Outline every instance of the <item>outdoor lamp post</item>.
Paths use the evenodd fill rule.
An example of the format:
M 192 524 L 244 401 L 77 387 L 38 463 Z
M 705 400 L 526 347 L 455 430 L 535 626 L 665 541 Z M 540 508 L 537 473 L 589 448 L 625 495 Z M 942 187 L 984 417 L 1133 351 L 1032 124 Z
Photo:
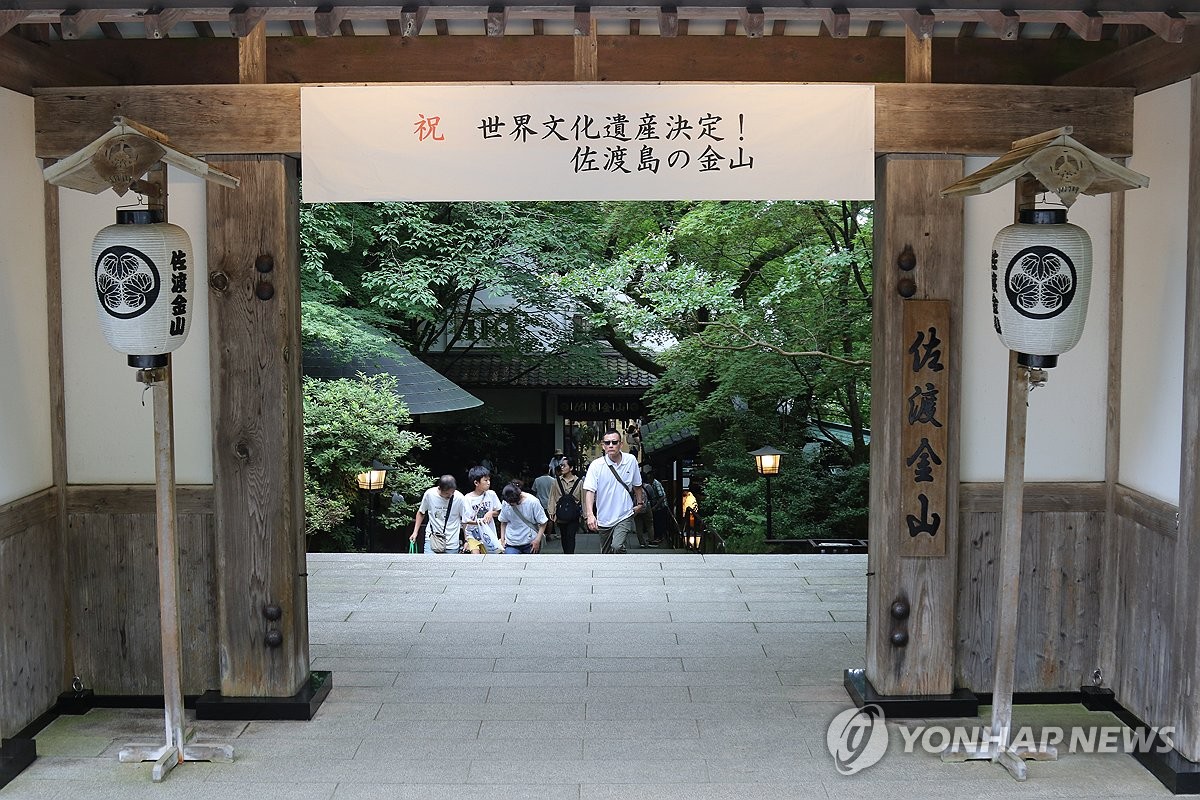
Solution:
M 766 538 L 769 542 L 774 538 L 772 530 L 772 509 L 770 487 L 770 481 L 771 477 L 779 474 L 781 466 L 782 455 L 786 453 L 768 445 L 749 453 L 755 458 L 757 474 L 766 477 Z
M 367 509 L 368 513 L 368 522 L 364 532 L 365 548 L 366 552 L 372 552 L 373 546 L 377 496 L 384 486 L 388 467 L 375 460 L 369 469 L 356 475 L 356 481 L 360 491 L 367 493 L 368 497 Z

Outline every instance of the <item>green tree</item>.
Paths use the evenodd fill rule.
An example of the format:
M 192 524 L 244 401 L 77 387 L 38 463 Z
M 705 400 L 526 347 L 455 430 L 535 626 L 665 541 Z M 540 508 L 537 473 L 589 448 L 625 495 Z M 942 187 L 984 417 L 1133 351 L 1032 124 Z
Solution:
M 355 477 L 376 461 L 401 468 L 388 471 L 386 488 L 414 499 L 431 483 L 430 475 L 408 460 L 411 452 L 426 445 L 426 437 L 403 429 L 412 420 L 406 408 L 395 392 L 395 379 L 388 375 L 361 376 L 357 379 L 323 380 L 304 378 L 305 524 L 310 550 L 352 550 L 355 539 L 354 512 L 359 501 Z

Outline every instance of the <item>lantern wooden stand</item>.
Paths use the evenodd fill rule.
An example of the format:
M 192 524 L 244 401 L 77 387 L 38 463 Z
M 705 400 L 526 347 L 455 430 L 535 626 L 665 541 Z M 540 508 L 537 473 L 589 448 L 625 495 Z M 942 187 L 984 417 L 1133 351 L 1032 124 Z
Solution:
M 136 378 L 152 392 L 155 457 L 158 574 L 162 652 L 165 742 L 129 744 L 118 753 L 121 763 L 153 761 L 152 780 L 160 783 L 174 767 L 188 761 L 233 761 L 233 746 L 220 743 L 188 744 L 182 691 L 182 656 L 179 593 L 179 550 L 176 520 L 176 492 L 170 352 L 156 358 L 165 360 L 165 365 L 139 368 Z M 173 148 L 165 135 L 118 116 L 113 129 L 71 156 L 44 169 L 44 176 L 50 183 L 96 194 L 112 187 L 120 196 L 131 190 L 146 196 L 151 207 L 166 212 L 166 162 L 226 186 L 237 186 L 238 180 L 210 167 L 202 161 Z
M 1019 613 L 1022 524 L 1028 401 L 1029 392 L 1046 381 L 1046 372 L 1018 364 L 1018 353 L 1010 350 L 1008 365 L 1007 422 L 1003 492 L 1002 497 L 999 586 L 997 594 L 995 664 L 991 726 L 984 742 L 953 745 L 942 754 L 942 761 L 989 760 L 1002 766 L 1018 781 L 1026 781 L 1028 770 L 1025 760 L 1057 760 L 1057 750 L 1052 746 L 1011 745 L 1012 712 Z M 983 194 L 1017 180 L 1018 208 L 1032 204 L 1037 190 L 1053 192 L 1068 207 L 1080 193 L 1095 195 L 1147 186 L 1149 179 L 1088 149 L 1070 137 L 1071 128 L 1061 128 L 1012 143 L 1014 149 L 991 164 L 942 191 L 943 196 Z M 1063 349 L 1069 349 L 1078 339 L 1077 335 Z M 1002 330 L 997 317 L 997 332 Z
M 158 569 L 165 719 L 165 744 L 149 743 L 128 744 L 118 753 L 121 763 L 153 761 L 152 780 L 160 783 L 171 769 L 185 761 L 208 761 L 231 762 L 234 755 L 232 745 L 218 743 L 188 744 L 182 695 L 181 624 L 178 593 L 179 573 L 178 541 L 176 522 L 176 497 L 171 369 L 169 359 L 166 367 L 137 370 L 137 380 L 147 386 L 153 397 L 155 457 Z

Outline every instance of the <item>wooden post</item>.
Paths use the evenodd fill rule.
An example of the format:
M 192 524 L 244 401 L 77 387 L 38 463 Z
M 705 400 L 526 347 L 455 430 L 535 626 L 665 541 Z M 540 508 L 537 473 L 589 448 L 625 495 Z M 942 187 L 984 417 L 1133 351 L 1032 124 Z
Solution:
M 921 156 L 887 156 L 877 160 L 876 224 L 875 232 L 872 363 L 872 421 L 866 661 L 866 678 L 881 696 L 935 695 L 948 697 L 953 691 L 957 584 L 958 456 L 958 391 L 961 357 L 963 206 L 961 199 L 940 197 L 940 190 L 963 177 L 962 160 L 957 157 Z M 912 299 L 948 301 L 951 336 L 943 360 L 948 377 L 949 403 L 939 407 L 939 418 L 948 429 L 947 452 L 942 454 L 948 505 L 940 511 L 945 555 L 930 557 L 903 556 L 901 537 L 909 535 L 900 507 L 902 492 L 902 426 L 907 423 L 907 398 L 914 389 L 901 357 L 909 344 L 903 341 L 904 298 L 900 293 L 901 280 L 914 281 Z M 909 609 L 902 620 L 892 613 L 898 601 Z
M 309 678 L 305 537 L 303 523 L 303 459 L 299 319 L 298 179 L 295 160 L 285 156 L 212 156 L 208 163 L 241 179 L 241 187 L 235 190 L 209 184 L 207 199 L 214 482 L 221 694 L 225 697 L 292 697 Z
M 119 761 L 126 762 L 155 761 L 151 774 L 153 782 L 161 782 L 173 768 L 187 761 L 233 761 L 233 749 L 231 745 L 212 743 L 197 745 L 187 745 L 182 688 L 182 640 L 179 598 L 179 551 L 176 518 L 176 494 L 171 367 L 169 354 L 166 367 L 138 370 L 137 378 L 151 390 L 152 398 L 155 450 L 157 554 L 165 732 L 165 744 L 129 744 L 119 752 Z

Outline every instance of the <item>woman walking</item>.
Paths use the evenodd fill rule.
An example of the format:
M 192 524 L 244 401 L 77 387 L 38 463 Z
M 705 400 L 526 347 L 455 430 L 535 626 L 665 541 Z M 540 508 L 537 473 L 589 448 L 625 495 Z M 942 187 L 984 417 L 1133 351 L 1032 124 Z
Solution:
M 575 459 L 569 456 L 564 456 L 559 463 L 559 468 L 549 496 L 550 521 L 554 523 L 561 540 L 564 554 L 574 554 L 579 525 L 582 514 L 583 494 L 582 478 L 575 473 Z

